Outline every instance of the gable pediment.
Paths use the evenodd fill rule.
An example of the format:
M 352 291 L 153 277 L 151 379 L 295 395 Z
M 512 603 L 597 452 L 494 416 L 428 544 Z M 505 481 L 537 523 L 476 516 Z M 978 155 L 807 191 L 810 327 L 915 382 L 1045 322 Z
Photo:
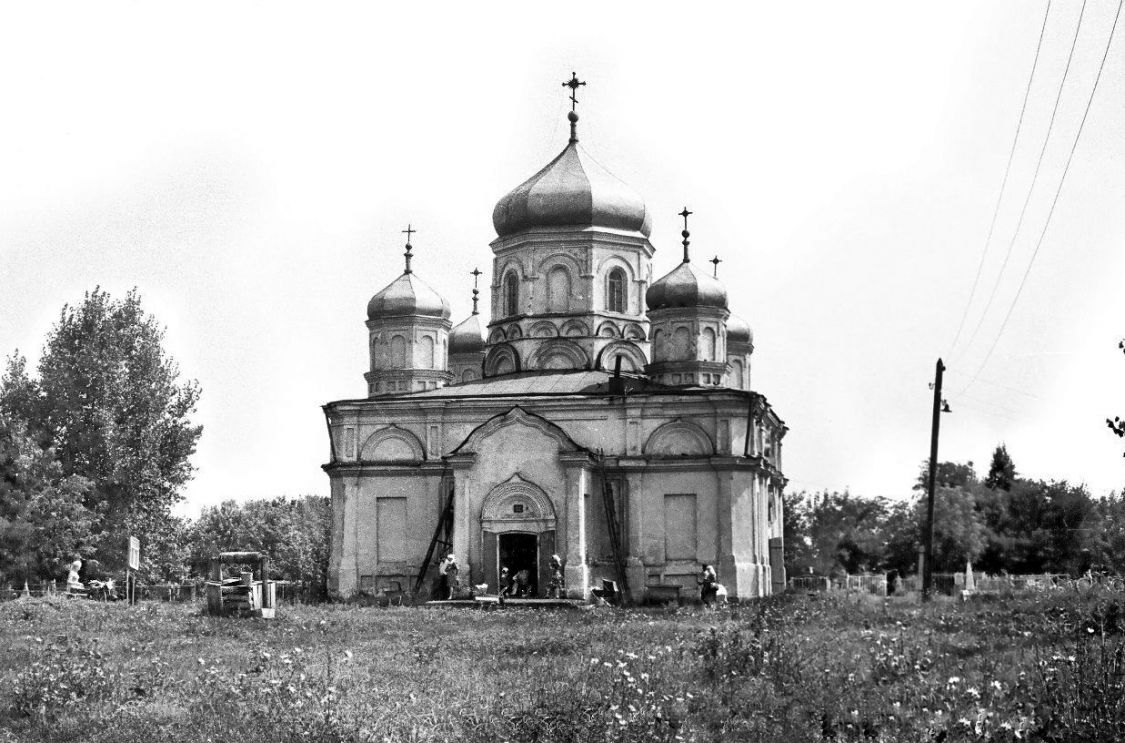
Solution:
M 526 429 L 529 436 L 544 437 L 552 441 L 559 452 L 572 452 L 585 451 L 560 427 L 543 417 L 527 411 L 519 406 L 515 406 L 505 413 L 493 417 L 473 430 L 466 438 L 451 454 L 457 455 L 478 453 L 482 448 L 483 442 L 499 432 L 511 429 Z

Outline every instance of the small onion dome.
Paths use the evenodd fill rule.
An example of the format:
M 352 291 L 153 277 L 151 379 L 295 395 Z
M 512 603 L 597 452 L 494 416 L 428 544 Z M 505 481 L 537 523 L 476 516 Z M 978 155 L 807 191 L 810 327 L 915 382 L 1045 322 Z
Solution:
M 479 354 L 483 352 L 484 343 L 478 314 L 473 314 L 452 329 L 449 335 L 449 356 L 463 354 Z
M 753 343 L 753 335 L 752 330 L 749 324 L 746 320 L 739 316 L 732 314 L 728 317 L 726 323 L 727 341 L 728 345 L 737 344 L 747 345 Z
M 646 292 L 646 303 L 649 310 L 653 310 L 678 307 L 708 307 L 727 308 L 727 293 L 723 285 L 716 279 L 704 272 L 696 271 L 690 262 L 685 261 L 668 274 L 652 284 Z
M 413 273 L 409 272 L 401 275 L 390 284 L 372 297 L 368 304 L 367 310 L 368 318 L 372 320 L 382 318 L 402 316 L 427 316 L 448 319 L 451 313 L 447 302 Z
M 640 196 L 627 185 L 597 163 L 575 141 L 571 141 L 561 153 L 540 171 L 502 198 L 494 207 L 493 222 L 498 236 L 503 237 L 536 227 L 600 227 L 640 233 L 647 237 L 651 234 L 651 218 Z

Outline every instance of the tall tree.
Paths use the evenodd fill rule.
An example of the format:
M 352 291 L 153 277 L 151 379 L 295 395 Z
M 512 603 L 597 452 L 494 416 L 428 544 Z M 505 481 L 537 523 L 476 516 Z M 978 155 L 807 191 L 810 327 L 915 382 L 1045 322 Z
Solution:
M 1010 491 L 1017 476 L 1014 463 L 1006 449 L 1006 445 L 1002 443 L 996 447 L 993 453 L 989 471 L 984 483 L 987 488 Z
M 65 476 L 78 475 L 92 483 L 85 497 L 85 506 L 100 519 L 99 560 L 114 568 L 124 562 L 126 534 L 153 535 L 169 529 L 171 507 L 182 498 L 180 490 L 194 472 L 190 460 L 202 429 L 190 421 L 200 394 L 197 382 L 180 382 L 178 366 L 163 350 L 164 332 L 155 319 L 145 312 L 135 289 L 119 301 L 97 287 L 77 306 L 65 306 L 46 340 L 36 382 L 31 382 L 20 364 L 10 360 L 7 376 L 20 382 L 9 384 L 12 400 L 8 403 L 48 432 Z M 147 559 L 151 551 L 141 550 Z

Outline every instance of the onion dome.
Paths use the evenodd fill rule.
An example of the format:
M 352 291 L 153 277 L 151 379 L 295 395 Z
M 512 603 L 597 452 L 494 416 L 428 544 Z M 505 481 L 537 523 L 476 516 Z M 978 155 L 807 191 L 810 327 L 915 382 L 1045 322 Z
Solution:
M 400 316 L 427 316 L 448 319 L 451 314 L 449 303 L 411 272 L 407 271 L 390 284 L 372 297 L 368 304 L 367 311 L 368 318 L 372 320 Z
M 684 228 L 682 232 L 683 260 L 675 269 L 651 285 L 646 292 L 646 303 L 649 310 L 654 310 L 679 307 L 704 307 L 727 308 L 727 293 L 724 286 L 717 279 L 693 268 L 690 259 L 689 247 L 690 243 L 687 219 L 692 213 L 685 206 L 680 215 L 684 220 Z
M 752 330 L 749 324 L 746 320 L 739 316 L 730 314 L 726 322 L 726 334 L 728 347 L 733 344 L 740 344 L 747 345 L 753 342 L 753 335 Z
M 677 307 L 706 307 L 727 308 L 727 293 L 721 282 L 701 271 L 696 271 L 690 262 L 685 261 L 668 274 L 652 284 L 646 292 L 646 303 L 649 310 L 654 310 Z
M 493 222 L 498 236 L 505 237 L 522 231 L 539 227 L 600 227 L 640 233 L 647 238 L 651 232 L 651 218 L 641 197 L 627 185 L 599 164 L 578 145 L 575 125 L 579 117 L 572 111 L 567 115 L 571 122 L 571 138 L 565 149 L 539 172 L 499 200 L 494 209 Z
M 454 327 L 449 334 L 449 355 L 476 354 L 482 353 L 484 348 L 484 341 L 478 315 L 474 313 L 465 320 Z

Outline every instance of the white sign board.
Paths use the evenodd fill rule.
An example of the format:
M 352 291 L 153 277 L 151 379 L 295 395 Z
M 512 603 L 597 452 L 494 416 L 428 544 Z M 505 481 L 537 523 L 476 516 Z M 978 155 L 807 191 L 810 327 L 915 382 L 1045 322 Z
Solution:
M 128 560 L 128 568 L 132 570 L 139 570 L 140 554 L 140 545 L 139 540 L 135 537 L 129 537 Z

